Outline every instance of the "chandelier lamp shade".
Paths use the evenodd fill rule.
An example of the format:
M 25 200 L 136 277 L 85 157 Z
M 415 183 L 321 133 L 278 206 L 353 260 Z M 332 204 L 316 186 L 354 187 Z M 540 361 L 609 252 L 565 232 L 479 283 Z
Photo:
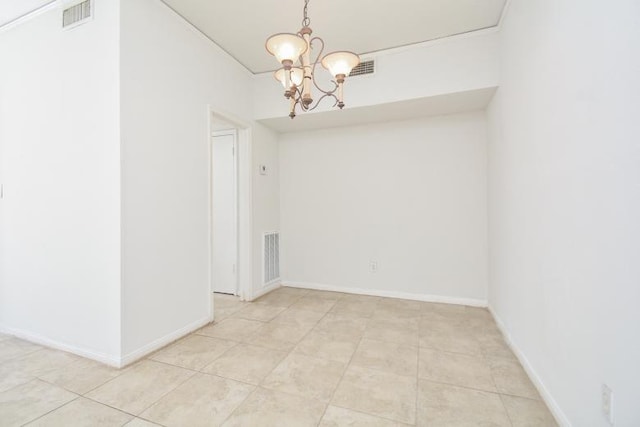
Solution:
M 354 53 L 346 51 L 339 51 L 330 53 L 322 57 L 324 49 L 324 41 L 318 37 L 311 37 L 312 32 L 307 12 L 309 0 L 305 0 L 302 25 L 302 29 L 296 34 L 292 33 L 280 33 L 272 35 L 267 39 L 265 47 L 268 52 L 273 55 L 281 66 L 274 74 L 275 79 L 281 83 L 285 90 L 284 95 L 289 100 L 290 106 L 289 116 L 293 119 L 296 115 L 296 109 L 306 112 L 315 109 L 324 98 L 329 98 L 335 101 L 334 105 L 342 109 L 345 105 L 343 99 L 343 85 L 351 70 L 360 63 L 360 57 Z M 315 69 L 318 62 L 333 76 L 333 87 L 328 90 L 322 89 L 315 80 Z M 312 91 L 312 85 L 318 91 L 322 93 L 321 97 L 314 102 Z M 316 47 L 320 48 L 313 62 L 311 62 L 312 49 Z

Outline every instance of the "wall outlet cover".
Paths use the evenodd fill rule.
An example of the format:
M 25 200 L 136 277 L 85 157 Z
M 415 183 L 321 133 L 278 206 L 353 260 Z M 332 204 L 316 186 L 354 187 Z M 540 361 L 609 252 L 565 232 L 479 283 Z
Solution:
M 370 261 L 369 269 L 371 273 L 376 273 L 378 270 L 378 265 L 377 261 Z

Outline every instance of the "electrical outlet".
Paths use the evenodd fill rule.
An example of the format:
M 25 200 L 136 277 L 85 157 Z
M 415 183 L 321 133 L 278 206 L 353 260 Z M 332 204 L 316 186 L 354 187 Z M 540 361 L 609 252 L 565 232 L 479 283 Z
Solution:
M 614 426 L 613 417 L 613 392 L 606 384 L 602 384 L 602 410 L 603 414 L 610 424 Z
M 378 270 L 378 265 L 377 261 L 370 261 L 369 270 L 372 273 L 376 273 Z

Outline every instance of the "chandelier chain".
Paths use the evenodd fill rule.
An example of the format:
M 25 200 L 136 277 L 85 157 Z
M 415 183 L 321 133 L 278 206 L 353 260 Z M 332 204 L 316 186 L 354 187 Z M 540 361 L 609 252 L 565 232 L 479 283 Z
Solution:
M 305 6 L 304 4 L 303 14 L 304 16 L 302 22 L 302 27 L 309 27 L 310 25 L 310 19 L 308 16 L 308 6 L 309 0 L 305 0 Z

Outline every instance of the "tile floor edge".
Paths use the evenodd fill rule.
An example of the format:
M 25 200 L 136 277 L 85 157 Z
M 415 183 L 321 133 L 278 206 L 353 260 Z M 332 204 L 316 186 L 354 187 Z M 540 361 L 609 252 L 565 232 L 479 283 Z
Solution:
M 559 426 L 564 427 L 572 427 L 571 423 L 566 415 L 545 385 L 543 381 L 531 364 L 526 356 L 515 343 L 501 318 L 497 314 L 494 308 L 488 304 L 488 309 L 492 316 L 496 324 L 503 335 L 505 341 L 518 360 L 520 364 L 535 387 L 552 414 Z

